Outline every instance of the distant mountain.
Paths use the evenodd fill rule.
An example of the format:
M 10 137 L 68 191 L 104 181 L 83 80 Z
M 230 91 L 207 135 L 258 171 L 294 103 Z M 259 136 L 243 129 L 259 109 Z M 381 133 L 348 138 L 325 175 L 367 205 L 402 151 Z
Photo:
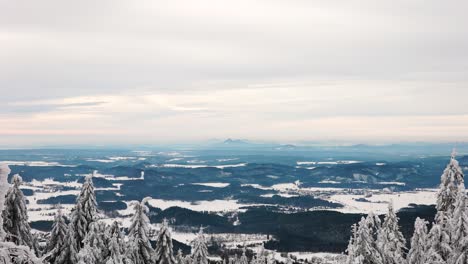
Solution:
M 237 139 L 233 139 L 229 138 L 227 139 L 223 142 L 223 144 L 230 145 L 240 145 L 238 144 L 242 145 L 251 144 L 245 140 Z

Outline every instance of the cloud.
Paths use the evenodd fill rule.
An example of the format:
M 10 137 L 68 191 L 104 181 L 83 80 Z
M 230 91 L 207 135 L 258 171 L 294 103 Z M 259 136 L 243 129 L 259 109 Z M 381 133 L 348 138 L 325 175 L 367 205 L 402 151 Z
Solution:
M 467 98 L 468 72 L 468 28 L 459 26 L 468 23 L 465 11 L 468 7 L 467 1 L 456 0 L 449 5 L 438 0 L 394 1 L 353 0 L 349 1 L 323 0 L 315 1 L 293 0 L 225 1 L 213 0 L 143 1 L 133 2 L 116 0 L 67 2 L 56 0 L 33 2 L 0 0 L 0 105 L 0 125 L 12 131 L 38 131 L 45 138 L 48 131 L 65 142 L 72 130 L 77 131 L 71 139 L 76 140 L 83 124 L 116 135 L 108 139 L 119 141 L 122 132 L 128 133 L 128 138 L 148 133 L 152 141 L 165 140 L 196 139 L 234 135 L 245 137 L 299 138 L 310 139 L 321 138 L 314 133 L 316 125 L 326 125 L 334 136 L 334 125 L 321 120 L 352 120 L 372 124 L 379 118 L 395 123 L 395 140 L 406 140 L 404 130 L 410 138 L 413 132 L 405 129 L 405 117 L 433 117 L 443 124 L 436 116 L 459 118 L 466 115 L 463 98 Z M 354 140 L 386 139 L 386 130 L 367 136 L 348 136 Z M 428 139 L 447 138 L 426 131 L 423 136 Z M 80 140 L 103 140 L 100 136 L 85 135 Z M 304 134 L 297 134 L 295 124 L 304 124 Z M 62 131 L 63 138 L 59 138 L 54 131 Z M 143 127 L 146 132 L 136 129 Z

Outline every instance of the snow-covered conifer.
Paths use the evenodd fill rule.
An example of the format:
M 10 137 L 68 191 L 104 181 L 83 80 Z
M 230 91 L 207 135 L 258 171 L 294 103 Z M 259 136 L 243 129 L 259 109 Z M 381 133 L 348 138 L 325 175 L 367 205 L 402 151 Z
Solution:
M 450 263 L 457 264 L 468 264 L 468 209 L 467 196 L 464 188 L 460 184 L 455 206 L 454 212 L 451 221 L 451 245 L 453 250 L 450 259 L 449 257 Z
M 455 158 L 455 150 L 451 156 L 450 161 L 443 173 L 441 177 L 441 182 L 437 198 L 436 208 L 438 212 L 444 212 L 445 215 L 450 218 L 452 216 L 457 196 L 459 190 L 459 186 L 463 186 L 464 190 L 464 177 L 463 172 L 458 162 Z
M 197 236 L 193 242 L 192 248 L 192 252 L 191 256 L 193 261 L 193 264 L 208 264 L 208 251 L 205 237 L 203 233 L 203 229 L 201 227 Z
M 355 224 L 353 224 L 352 228 L 351 235 L 346 252 L 347 253 L 346 264 L 351 264 L 353 263 L 356 256 L 355 254 L 357 230 L 357 225 Z
M 108 240 L 109 240 L 106 236 L 106 224 L 102 222 L 92 222 L 89 227 L 89 230 L 84 240 L 83 239 L 84 246 L 79 252 L 78 257 L 80 264 L 82 262 L 88 264 L 103 264 L 109 255 L 109 251 Z
M 245 248 L 243 248 L 243 252 L 242 255 L 239 260 L 239 264 L 248 264 L 248 260 L 246 254 Z
M 429 233 L 428 238 L 428 244 L 430 247 L 428 254 L 427 253 L 428 259 L 428 263 L 445 263 L 445 262 L 451 254 L 452 250 L 450 243 L 450 235 L 447 229 L 442 226 L 447 226 L 446 222 L 449 221 L 442 211 L 439 215 L 440 220 L 434 223 Z
M 128 236 L 129 237 L 128 250 L 126 254 L 126 258 L 132 263 L 137 264 L 153 264 L 153 259 L 154 251 L 151 246 L 149 238 L 150 224 L 147 214 L 149 212 L 149 208 L 145 205 L 150 198 L 146 197 L 140 202 L 134 204 L 135 213 L 132 218 Z
M 177 262 L 176 261 L 173 254 L 173 247 L 171 235 L 168 225 L 168 223 L 166 219 L 164 219 L 164 220 L 159 231 L 156 242 L 155 255 L 155 259 L 156 263 L 161 264 L 174 264 Z
M 109 252 L 109 256 L 105 262 L 105 264 L 123 264 L 122 248 L 119 239 L 120 239 L 118 233 L 114 233 L 110 241 L 108 250 Z
M 77 198 L 77 202 L 73 211 L 72 212 L 70 222 L 70 228 L 72 228 L 74 232 L 77 248 L 80 249 L 83 247 L 84 243 L 83 241 L 89 231 L 91 223 L 97 220 L 97 204 L 91 175 L 86 178 L 81 190 L 80 194 Z
M 190 255 L 186 255 L 184 259 L 185 263 L 186 264 L 192 264 L 193 262 L 193 261 Z
M 46 261 L 50 263 L 54 263 L 56 258 L 60 255 L 62 247 L 64 246 L 68 230 L 68 226 L 67 225 L 61 209 L 59 208 L 55 216 L 54 221 L 50 235 L 49 239 L 46 246 L 45 253 L 46 253 L 43 258 Z
M 382 224 L 380 218 L 372 212 L 370 212 L 366 218 L 366 222 L 373 239 L 375 240 L 377 239 L 377 235 L 379 229 L 380 230 Z
M 398 222 L 398 218 L 395 212 L 394 212 L 392 203 L 389 203 L 388 212 L 386 215 L 381 227 L 378 232 L 376 244 L 378 249 L 382 256 L 383 264 L 399 264 L 404 262 L 405 239 L 399 229 Z
M 106 233 L 105 237 L 107 240 L 106 244 L 107 244 L 109 249 L 108 254 L 108 258 L 112 255 L 119 255 L 123 257 L 121 258 L 124 258 L 126 247 L 125 238 L 124 240 L 124 235 L 118 222 L 114 221 L 110 227 L 106 229 Z M 116 250 L 116 252 L 114 253 L 110 251 L 112 246 L 112 250 Z M 122 260 L 125 262 L 125 259 Z M 116 243 L 116 245 L 113 244 Z
M 23 193 L 20 189 L 20 186 L 22 182 L 22 178 L 17 174 L 13 176 L 11 183 L 12 185 L 9 189 L 6 195 L 5 200 L 5 207 L 2 213 L 3 219 L 3 227 L 7 234 L 7 240 L 13 242 L 17 245 L 24 245 L 29 247 L 34 250 L 36 248 L 33 244 L 34 241 L 28 221 L 28 216 L 26 204 L 26 200 Z
M 428 222 L 418 217 L 415 221 L 414 228 L 414 232 L 411 241 L 411 248 L 407 256 L 407 264 L 426 264 L 427 255 L 429 250 L 428 239 L 427 240 L 428 234 L 427 226 Z
M 74 231 L 74 229 L 69 225 L 67 234 L 65 242 L 63 247 L 62 247 L 60 255 L 58 256 L 53 264 L 77 264 L 78 262 L 78 246 L 76 245 L 76 241 Z
M 7 193 L 9 188 L 8 181 L 8 175 L 9 175 L 11 171 L 8 165 L 3 163 L 0 163 L 0 214 L 4 214 L 3 213 L 5 202 L 5 197 Z M 4 241 L 6 234 L 3 227 L 3 217 L 4 216 L 0 217 L 0 242 Z
M 176 259 L 176 263 L 179 264 L 184 264 L 184 257 L 182 253 L 182 251 L 180 248 L 177 252 Z
M 381 257 L 378 251 L 374 245 L 375 243 L 370 230 L 368 226 L 368 221 L 366 221 L 366 218 L 362 217 L 357 229 L 354 243 L 355 245 L 353 248 L 353 255 L 348 259 L 348 263 L 359 264 L 382 264 L 383 262 Z

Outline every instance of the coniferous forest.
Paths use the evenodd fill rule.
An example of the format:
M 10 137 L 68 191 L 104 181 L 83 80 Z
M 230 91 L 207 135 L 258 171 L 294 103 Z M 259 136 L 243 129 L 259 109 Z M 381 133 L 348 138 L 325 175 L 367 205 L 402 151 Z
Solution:
M 20 188 L 22 181 L 21 175 L 13 175 L 8 185 L 7 180 L 10 170 L 7 165 L 2 165 L 0 173 L 0 207 L 2 214 L 0 221 L 0 263 L 92 264 L 205 264 L 219 262 L 225 264 L 268 264 L 279 262 L 269 252 L 262 250 L 248 254 L 244 247 L 242 255 L 209 256 L 208 243 L 202 227 L 192 243 L 191 254 L 183 254 L 182 250 L 174 251 L 169 221 L 163 220 L 157 233 L 152 232 L 148 215 L 149 211 L 146 198 L 133 204 L 133 214 L 130 227 L 124 230 L 117 221 L 109 225 L 100 220 L 92 176 L 86 178 L 70 215 L 64 215 L 60 209 L 55 216 L 52 229 L 48 235 L 46 244 L 39 243 L 28 222 L 28 213 L 26 199 Z M 450 161 L 442 175 L 436 203 L 437 213 L 432 223 L 418 217 L 414 223 L 414 233 L 410 241 L 406 241 L 400 230 L 398 217 L 390 201 L 387 214 L 382 218 L 372 212 L 350 228 L 352 233 L 346 252 L 332 263 L 361 264 L 468 264 L 468 200 L 464 184 L 464 174 L 453 153 Z M 286 263 L 300 262 L 287 257 Z

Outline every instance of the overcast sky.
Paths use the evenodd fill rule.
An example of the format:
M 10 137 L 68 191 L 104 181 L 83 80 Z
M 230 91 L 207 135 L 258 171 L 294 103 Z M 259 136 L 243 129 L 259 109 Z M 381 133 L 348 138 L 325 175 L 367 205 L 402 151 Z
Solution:
M 468 11 L 468 1 L 404 0 L 379 1 L 297 0 L 238 0 L 234 1 L 212 0 L 66 1 L 62 0 L 48 1 L 0 0 L 0 146 L 63 144 L 92 144 L 186 142 L 228 137 L 286 142 L 307 140 L 364 143 L 381 143 L 411 141 L 468 141 Z

